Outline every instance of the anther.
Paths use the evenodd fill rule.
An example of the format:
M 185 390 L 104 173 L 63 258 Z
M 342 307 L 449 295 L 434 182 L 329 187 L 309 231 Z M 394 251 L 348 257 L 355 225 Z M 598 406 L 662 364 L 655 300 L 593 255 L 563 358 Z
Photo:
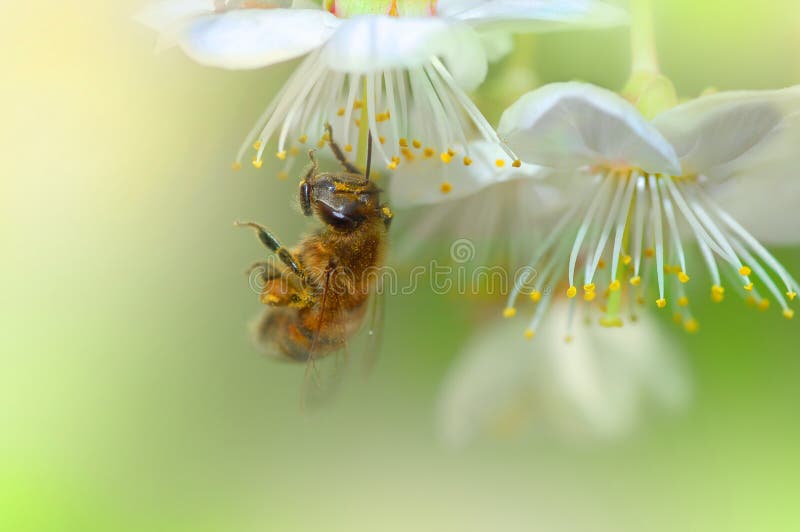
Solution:
M 572 298 L 576 297 L 577 293 L 577 288 L 574 286 L 570 286 L 567 291 L 566 293 L 568 297 L 568 298 Z
M 276 153 L 276 157 L 281 160 L 285 160 L 287 155 L 287 152 L 284 150 Z
M 657 307 L 661 309 L 665 308 L 667 304 L 667 303 L 666 299 L 662 298 L 661 298 L 656 301 L 656 303 Z
M 626 266 L 630 264 L 632 260 L 632 257 L 629 255 L 624 255 L 622 259 L 623 264 L 626 265 Z
M 740 275 L 745 276 L 745 277 L 751 275 L 752 271 L 751 268 L 750 268 L 746 266 L 742 266 L 738 271 Z
M 754 285 L 753 283 L 749 283 L 743 286 L 746 291 L 752 291 L 754 287 Z
M 472 164 L 472 159 L 469 157 L 465 156 L 463 159 L 463 164 L 466 166 L 468 166 Z
M 639 286 L 641 282 L 641 277 L 639 276 L 635 276 L 630 279 L 630 284 L 633 286 Z
M 617 291 L 621 288 L 621 284 L 619 280 L 615 279 L 609 286 L 609 290 L 612 291 Z
M 407 148 L 408 146 L 408 140 L 405 138 L 400 138 L 399 141 L 399 145 L 400 147 Z
M 504 160 L 500 159 L 498 159 L 495 161 L 495 165 L 499 168 L 503 168 L 505 165 L 506 164 Z
M 524 335 L 526 339 L 531 340 L 534 338 L 535 334 L 535 332 L 531 329 L 527 329 L 524 331 Z
M 277 178 L 281 180 L 287 180 L 289 176 L 287 171 L 279 171 L 277 175 Z
M 435 150 L 433 150 L 433 148 L 428 147 L 423 150 L 423 153 L 424 157 L 429 158 L 433 157 L 434 153 L 435 155 Z
M 795 301 L 793 300 L 797 297 L 797 293 L 793 291 L 787 291 L 786 295 L 790 301 Z
M 651 248 L 646 248 L 644 251 L 644 256 L 647 258 L 653 258 L 655 255 L 656 254 L 655 249 Z
M 241 170 L 242 166 L 240 162 L 239 163 L 238 161 L 231 164 L 231 169 L 235 171 Z
M 440 189 L 443 194 L 447 194 L 452 191 L 452 185 L 448 182 L 443 182 L 441 185 Z
M 770 301 L 767 299 L 762 299 L 758 304 L 758 306 L 759 310 L 764 311 L 768 310 L 770 306 Z
M 421 141 L 420 141 L 416 139 L 412 140 L 412 146 L 416 149 L 418 149 L 422 147 L 422 145 Z
M 304 134 L 298 138 L 298 142 L 301 144 L 305 144 L 307 142 L 308 138 L 308 136 Z
M 446 152 L 441 152 L 440 157 L 443 163 L 448 164 L 451 162 L 452 158 L 450 154 Z
M 260 140 L 256 141 L 255 141 L 252 146 L 254 150 L 258 150 L 261 148 L 262 144 Z
M 521 161 L 518 159 L 517 159 L 513 161 L 512 166 L 512 167 L 517 168 L 521 167 Z
M 503 317 L 507 318 L 511 318 L 515 316 L 516 314 L 516 308 L 512 307 L 508 307 L 503 310 Z
M 347 144 L 344 146 L 344 150 L 347 152 L 352 152 L 353 148 L 351 144 Z
M 694 333 L 698 332 L 699 328 L 699 323 L 696 319 L 692 318 L 691 318 L 684 323 L 684 330 L 689 333 Z
M 713 285 L 711 289 L 711 297 L 713 302 L 720 303 L 724 299 L 724 295 L 725 291 L 724 287 L 717 285 Z
M 263 164 L 263 160 L 259 159 L 255 159 L 252 161 L 252 165 L 257 169 L 259 169 L 261 168 Z
M 681 283 L 685 284 L 689 282 L 690 278 L 686 273 L 681 271 L 682 272 L 678 273 L 678 278 Z
M 583 288 L 585 292 L 594 292 L 596 289 L 596 285 L 593 283 L 588 283 L 590 284 L 585 284 Z
M 345 113 L 345 108 L 339 108 L 337 112 L 337 116 L 343 116 Z
M 793 319 L 794 315 L 794 310 L 788 308 L 783 310 L 783 316 L 787 319 Z
M 385 144 L 386 139 L 385 138 L 384 136 L 379 136 L 379 142 L 381 145 Z
M 530 295 L 530 299 L 534 302 L 539 302 L 542 298 L 542 294 L 541 292 L 537 290 L 533 290 Z
M 684 296 L 683 296 L 678 299 L 678 305 L 681 307 L 687 307 L 689 303 L 688 297 Z

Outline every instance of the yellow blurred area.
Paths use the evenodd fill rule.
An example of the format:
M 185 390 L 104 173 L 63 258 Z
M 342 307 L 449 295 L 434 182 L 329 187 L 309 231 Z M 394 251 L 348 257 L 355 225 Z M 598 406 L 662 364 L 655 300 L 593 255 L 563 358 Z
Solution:
M 241 272 L 262 252 L 250 234 L 233 229 L 234 219 L 259 219 L 291 243 L 306 224 L 293 205 L 296 184 L 277 180 L 272 170 L 232 172 L 229 164 L 247 130 L 294 65 L 289 64 L 258 72 L 228 72 L 196 66 L 175 50 L 154 54 L 155 35 L 131 20 L 143 1 L 44 2 L 4 2 L 0 24 L 0 280 L 0 531 L 68 531 L 477 530 L 769 530 L 800 530 L 800 512 L 794 499 L 800 488 L 800 430 L 796 410 L 800 395 L 800 331 L 773 315 L 752 314 L 737 303 L 695 309 L 708 318 L 701 335 L 683 339 L 698 395 L 689 413 L 679 419 L 654 421 L 628 441 L 596 448 L 576 448 L 547 441 L 488 443 L 454 453 L 438 443 L 431 417 L 439 383 L 455 353 L 469 339 L 464 333 L 468 313 L 459 302 L 425 293 L 390 300 L 384 352 L 371 379 L 352 378 L 332 406 L 308 417 L 298 411 L 302 369 L 262 359 L 249 344 L 245 325 L 260 308 Z M 796 0 L 660 1 L 657 28 L 663 69 L 686 97 L 708 88 L 775 88 L 800 82 L 800 12 Z M 619 89 L 628 73 L 625 30 L 536 36 L 533 65 L 541 82 L 578 78 Z M 795 269 L 800 263 L 798 250 L 779 250 L 780 258 Z

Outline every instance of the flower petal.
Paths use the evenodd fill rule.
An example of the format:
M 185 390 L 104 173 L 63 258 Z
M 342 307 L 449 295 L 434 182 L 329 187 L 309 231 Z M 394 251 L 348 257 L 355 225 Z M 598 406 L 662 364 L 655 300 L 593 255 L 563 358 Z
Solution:
M 645 318 L 623 334 L 618 331 L 600 328 L 586 329 L 568 345 L 552 327 L 530 341 L 525 340 L 516 321 L 493 323 L 470 343 L 448 373 L 442 385 L 438 407 L 439 428 L 444 439 L 453 445 L 462 445 L 490 431 L 500 429 L 506 434 L 527 424 L 550 429 L 559 437 L 575 440 L 608 440 L 623 437 L 635 427 L 643 402 L 651 401 L 671 410 L 683 408 L 690 395 L 686 374 L 669 341 L 659 328 Z M 562 317 L 568 312 L 567 303 L 562 301 L 554 310 Z
M 477 34 L 468 26 L 440 18 L 408 18 L 373 15 L 356 17 L 345 21 L 333 36 L 323 50 L 323 57 L 329 68 L 343 72 L 362 73 L 417 67 L 429 64 L 432 56 L 441 57 L 457 84 L 465 90 L 472 90 L 485 79 L 487 68 L 486 54 Z
M 211 14 L 215 12 L 215 0 L 168 0 L 149 4 L 135 16 L 136 20 L 148 27 L 160 32 L 165 32 L 172 28 L 177 24 L 181 24 L 192 18 L 203 15 Z
M 528 162 L 565 170 L 594 165 L 639 167 L 650 173 L 669 173 L 674 176 L 681 168 L 672 147 L 650 123 L 629 103 L 613 92 L 586 83 L 571 82 L 551 84 L 524 95 L 504 112 L 497 131 L 516 154 Z
M 616 26 L 630 23 L 626 11 L 612 5 L 592 0 L 440 0 L 437 5 L 437 13 L 444 16 L 466 21 L 483 29 L 490 28 L 499 28 L 511 31 L 543 31 L 568 29 L 572 27 L 595 28 Z
M 546 171 L 534 165 L 524 164 L 517 168 L 512 166 L 506 153 L 498 146 L 486 141 L 476 141 L 469 145 L 469 166 L 463 164 L 462 156 L 465 152 L 461 146 L 456 147 L 457 154 L 449 164 L 442 164 L 438 157 L 432 158 L 418 158 L 414 162 L 401 164 L 393 174 L 390 192 L 393 206 L 400 208 L 441 203 L 456 200 L 479 192 L 495 184 L 516 179 L 540 179 Z M 446 193 L 442 193 L 442 183 L 447 183 L 453 187 Z M 502 168 L 496 165 L 497 160 L 504 162 Z
M 669 110 L 656 117 L 653 123 L 673 145 L 681 161 L 684 174 L 702 174 L 713 179 L 725 179 L 735 172 L 737 167 L 746 163 L 745 158 L 756 157 L 772 143 L 783 143 L 796 151 L 800 137 L 800 129 L 786 127 L 787 119 L 794 113 L 800 112 L 800 87 L 774 91 L 748 91 L 724 92 L 698 98 Z
M 181 46 L 189 56 L 200 64 L 231 69 L 250 69 L 263 67 L 303 55 L 324 44 L 337 28 L 339 21 L 334 15 L 322 10 L 292 9 L 243 9 L 230 11 L 220 14 L 201 16 L 189 23 L 184 29 L 179 40 Z

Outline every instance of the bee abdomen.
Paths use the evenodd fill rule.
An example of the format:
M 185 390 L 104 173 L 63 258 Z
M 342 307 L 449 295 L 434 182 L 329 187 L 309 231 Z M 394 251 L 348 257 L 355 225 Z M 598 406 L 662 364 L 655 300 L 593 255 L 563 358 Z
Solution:
M 271 308 L 264 311 L 262 315 L 253 323 L 252 330 L 254 339 L 267 355 L 299 362 L 307 361 L 313 346 L 314 357 L 321 357 L 342 347 L 342 339 L 303 326 L 295 309 Z

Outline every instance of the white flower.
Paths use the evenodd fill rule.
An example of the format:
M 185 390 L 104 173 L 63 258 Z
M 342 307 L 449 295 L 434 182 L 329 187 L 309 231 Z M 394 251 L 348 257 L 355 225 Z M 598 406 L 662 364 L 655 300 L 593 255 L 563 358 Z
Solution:
M 630 328 L 629 334 L 621 336 L 603 328 L 591 327 L 565 345 L 560 335 L 552 330 L 544 332 L 540 342 L 530 344 L 513 331 L 513 324 L 505 320 L 491 325 L 470 342 L 446 374 L 440 393 L 437 424 L 443 438 L 448 444 L 463 445 L 481 436 L 524 432 L 547 433 L 579 443 L 594 440 L 608 440 L 622 437 L 634 428 L 645 405 L 651 405 L 673 410 L 683 407 L 690 397 L 690 388 L 685 371 L 668 337 L 652 322 L 642 321 Z M 562 298 L 554 312 L 563 317 L 568 306 Z
M 528 264 L 546 273 L 536 279 L 531 296 L 536 301 L 543 285 L 575 298 L 581 285 L 584 299 L 604 310 L 603 325 L 619 326 L 621 309 L 626 300 L 646 298 L 646 286 L 653 275 L 657 283 L 657 307 L 673 306 L 675 315 L 691 332 L 698 327 L 690 312 L 683 284 L 707 271 L 713 300 L 721 301 L 725 292 L 722 278 L 764 310 L 771 300 L 779 304 L 786 319 L 795 315 L 789 303 L 796 298 L 798 283 L 760 241 L 799 242 L 797 202 L 800 198 L 800 181 L 795 173 L 800 161 L 800 87 L 774 91 L 731 92 L 705 96 L 670 109 L 649 122 L 629 103 L 610 91 L 583 83 L 558 83 L 524 95 L 503 114 L 498 131 L 519 156 L 560 171 L 551 181 L 573 187 L 567 192 L 572 202 Z M 686 250 L 689 240 L 698 242 L 703 265 L 688 260 Z M 523 287 L 518 285 L 510 297 L 506 314 L 510 316 Z M 538 322 L 535 316 L 528 331 L 534 331 Z
M 390 169 L 416 154 L 448 162 L 456 156 L 454 148 L 475 136 L 498 143 L 495 133 L 465 93 L 482 82 L 487 72 L 487 57 L 481 32 L 507 27 L 510 31 L 556 29 L 572 24 L 588 26 L 621 24 L 627 21 L 623 11 L 590 0 L 325 0 L 323 9 L 310 3 L 258 1 L 171 0 L 158 4 L 140 16 L 141 21 L 161 31 L 167 43 L 176 42 L 191 57 L 201 64 L 226 68 L 258 68 L 303 55 L 307 56 L 257 123 L 237 157 L 240 161 L 251 142 L 258 149 L 253 163 L 260 168 L 268 140 L 277 139 L 276 157 L 284 159 L 301 145 L 322 135 L 324 122 L 333 123 L 336 139 L 348 151 L 365 144 L 367 130 L 375 140 L 376 153 Z

